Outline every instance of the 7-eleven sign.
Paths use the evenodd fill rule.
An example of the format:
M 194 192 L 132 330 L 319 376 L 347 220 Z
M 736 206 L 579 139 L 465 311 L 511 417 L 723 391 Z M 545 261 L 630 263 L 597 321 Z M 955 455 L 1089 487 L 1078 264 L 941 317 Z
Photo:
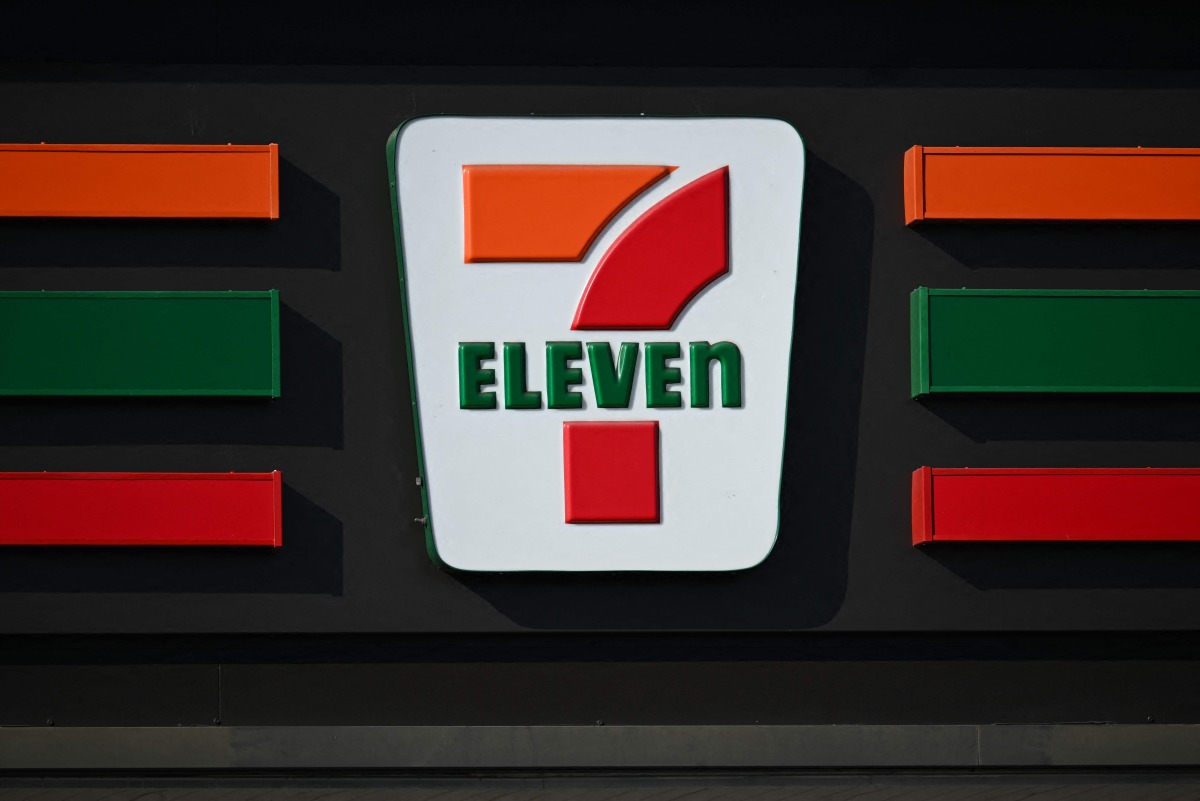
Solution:
M 388 144 L 430 554 L 449 568 L 478 571 L 736 570 L 753 566 L 767 557 L 776 539 L 804 165 L 803 143 L 789 124 L 769 119 L 539 118 L 436 117 L 411 120 L 395 132 Z

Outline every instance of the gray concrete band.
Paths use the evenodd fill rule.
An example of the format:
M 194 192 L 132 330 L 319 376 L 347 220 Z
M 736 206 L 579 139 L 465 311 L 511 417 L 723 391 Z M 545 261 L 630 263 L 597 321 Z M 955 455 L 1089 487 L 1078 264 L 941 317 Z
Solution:
M 646 769 L 865 768 L 1200 767 L 1200 725 L 1055 724 L 1051 725 L 791 725 L 769 726 L 354 726 L 114 727 L 0 727 L 0 771 L 277 770 Z

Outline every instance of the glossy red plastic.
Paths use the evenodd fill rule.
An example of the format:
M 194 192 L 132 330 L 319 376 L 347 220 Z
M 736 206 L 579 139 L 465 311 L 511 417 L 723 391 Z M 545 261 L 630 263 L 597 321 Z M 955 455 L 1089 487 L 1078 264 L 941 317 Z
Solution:
M 0 545 L 139 546 L 281 546 L 281 474 L 276 471 L 269 473 L 68 473 L 60 472 L 0 473 Z
M 914 546 L 934 542 L 988 541 L 992 542 L 1055 541 L 1200 541 L 1200 468 L 921 468 L 912 474 L 912 534 Z
M 563 423 L 565 495 L 566 523 L 659 523 L 658 438 L 658 423 L 654 421 L 606 422 L 575 422 Z
M 625 230 L 602 257 L 581 296 L 572 329 L 669 329 L 690 301 L 705 287 L 728 272 L 728 167 L 723 167 L 687 184 L 646 211 Z

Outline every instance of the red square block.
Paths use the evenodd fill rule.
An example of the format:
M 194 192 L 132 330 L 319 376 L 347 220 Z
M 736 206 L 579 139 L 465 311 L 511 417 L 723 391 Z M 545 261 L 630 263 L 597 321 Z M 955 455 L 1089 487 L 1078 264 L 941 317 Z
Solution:
M 631 422 L 567 422 L 563 424 L 566 523 L 659 523 L 658 436 L 658 421 L 635 421 Z

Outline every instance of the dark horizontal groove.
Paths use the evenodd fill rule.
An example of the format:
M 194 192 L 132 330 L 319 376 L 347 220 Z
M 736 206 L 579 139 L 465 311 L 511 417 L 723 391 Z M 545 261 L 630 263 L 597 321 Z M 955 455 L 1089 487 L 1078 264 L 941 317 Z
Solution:
M 0 79 L 17 82 L 73 82 L 85 77 L 90 82 L 278 83 L 347 84 L 463 85 L 647 87 L 692 87 L 949 88 L 1194 88 L 1200 80 L 1200 72 L 1192 67 L 1175 69 L 1117 68 L 950 68 L 898 66 L 885 68 L 843 67 L 773 67 L 751 64 L 724 66 L 685 66 L 670 64 L 655 67 L 607 65 L 451 65 L 231 64 L 175 63 L 150 64 L 61 62 L 0 62 Z
M 1024 766 L 1009 768 L 948 767 L 838 768 L 765 768 L 743 769 L 719 768 L 634 768 L 530 770 L 525 768 L 467 769 L 388 769 L 186 770 L 0 770 L 6 789 L 37 787 L 45 791 L 147 789 L 191 790 L 190 801 L 206 801 L 208 791 L 224 801 L 229 790 L 296 788 L 358 790 L 416 788 L 449 790 L 461 787 L 514 790 L 523 789 L 554 790 L 596 785 L 609 789 L 633 787 L 751 787 L 804 785 L 879 786 L 885 777 L 900 785 L 965 785 L 969 786 L 1043 784 L 1065 787 L 1092 785 L 1146 786 L 1146 792 L 1165 784 L 1200 784 L 1200 772 L 1190 765 L 1131 768 L 1126 766 L 1096 767 L 1084 771 L 1069 768 Z M 491 795 L 479 795 L 477 801 L 487 801 Z
M 0 728 L 0 771 L 269 771 L 318 770 L 391 771 L 608 770 L 871 769 L 946 768 L 1020 769 L 1056 767 L 1080 769 L 1127 768 L 1195 768 L 1200 765 L 1200 725 L 1049 724 L 1045 725 L 994 725 L 486 726 L 412 726 L 52 727 Z
M 1200 632 L 1064 632 L 967 634 L 953 633 L 888 634 L 804 633 L 724 634 L 657 633 L 637 634 L 482 634 L 204 635 L 9 635 L 0 637 L 0 664 L 305 664 L 336 663 L 467 663 L 624 662 L 921 661 L 1156 660 L 1200 660 Z

